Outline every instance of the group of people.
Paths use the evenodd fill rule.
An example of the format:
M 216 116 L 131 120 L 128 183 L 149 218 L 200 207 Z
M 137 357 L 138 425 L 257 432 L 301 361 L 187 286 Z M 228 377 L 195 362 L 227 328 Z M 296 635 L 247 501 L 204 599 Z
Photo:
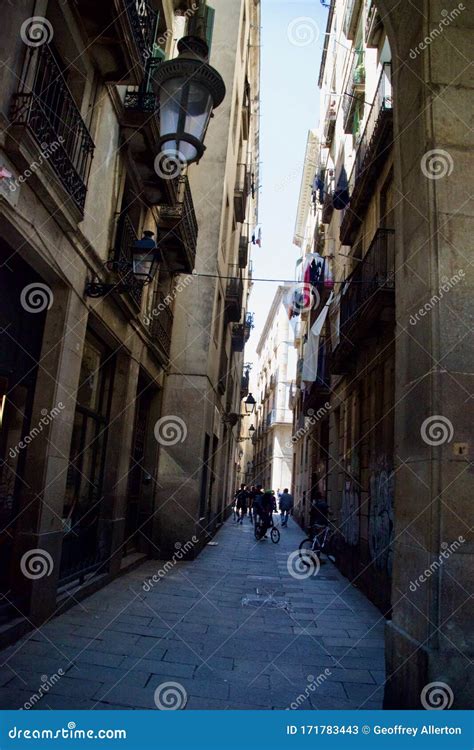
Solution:
M 234 509 L 235 517 L 238 523 L 242 524 L 245 517 L 249 514 L 249 519 L 252 523 L 259 516 L 269 528 L 271 524 L 271 520 L 273 512 L 277 512 L 277 502 L 281 517 L 281 526 L 287 526 L 289 516 L 293 508 L 293 498 L 286 487 L 282 492 L 269 489 L 265 490 L 259 485 L 249 487 L 244 484 L 236 491 L 234 498 Z

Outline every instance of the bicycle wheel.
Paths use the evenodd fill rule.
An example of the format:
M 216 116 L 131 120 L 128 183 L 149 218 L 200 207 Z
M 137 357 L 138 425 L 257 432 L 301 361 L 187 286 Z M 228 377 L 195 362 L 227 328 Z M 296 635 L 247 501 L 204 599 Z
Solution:
M 300 543 L 299 548 L 299 557 L 303 565 L 309 567 L 314 564 L 314 557 L 315 553 L 320 558 L 320 549 L 313 549 L 313 539 L 307 538 Z
M 274 527 L 271 530 L 271 541 L 275 544 L 277 544 L 280 540 L 280 532 L 278 528 Z

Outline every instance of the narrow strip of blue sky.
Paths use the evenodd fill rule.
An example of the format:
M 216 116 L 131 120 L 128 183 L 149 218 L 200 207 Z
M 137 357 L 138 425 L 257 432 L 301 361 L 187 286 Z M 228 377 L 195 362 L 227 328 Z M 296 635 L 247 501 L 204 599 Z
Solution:
M 317 84 L 328 11 L 321 5 L 320 0 L 262 0 L 261 147 L 261 161 L 260 219 L 263 235 L 262 248 L 253 247 L 254 277 L 293 279 L 298 251 L 292 243 L 295 220 L 308 129 L 318 126 L 319 91 Z M 277 284 L 255 282 L 248 308 L 255 313 L 255 328 L 246 349 L 246 361 L 255 361 L 255 351 Z

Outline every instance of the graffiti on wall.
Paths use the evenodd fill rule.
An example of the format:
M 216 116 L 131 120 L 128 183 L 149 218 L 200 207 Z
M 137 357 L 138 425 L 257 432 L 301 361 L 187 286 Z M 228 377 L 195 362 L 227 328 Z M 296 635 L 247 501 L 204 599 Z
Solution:
M 345 482 L 342 499 L 342 516 L 341 531 L 347 544 L 354 546 L 358 544 L 359 540 L 359 512 L 360 496 L 359 491 L 354 480 L 348 478 Z
M 379 466 L 371 473 L 370 480 L 369 544 L 369 550 L 375 565 L 378 569 L 386 571 L 390 576 L 392 572 L 393 544 L 394 527 L 393 521 L 394 487 L 394 472 L 382 461 Z

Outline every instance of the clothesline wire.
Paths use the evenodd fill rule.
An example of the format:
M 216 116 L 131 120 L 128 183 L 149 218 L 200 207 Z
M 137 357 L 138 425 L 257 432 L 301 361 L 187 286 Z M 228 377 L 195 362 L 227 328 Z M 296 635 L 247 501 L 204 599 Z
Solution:
M 258 282 L 264 282 L 297 285 L 308 285 L 310 282 L 292 280 L 274 279 L 264 278 L 242 277 L 241 281 Z M 228 276 L 213 274 L 208 274 L 195 272 L 193 276 L 226 279 L 235 279 L 236 275 Z M 352 280 L 350 284 L 357 284 L 372 283 L 372 281 Z M 331 285 L 340 284 L 345 284 L 349 282 L 349 280 L 343 280 L 341 281 L 332 281 Z

